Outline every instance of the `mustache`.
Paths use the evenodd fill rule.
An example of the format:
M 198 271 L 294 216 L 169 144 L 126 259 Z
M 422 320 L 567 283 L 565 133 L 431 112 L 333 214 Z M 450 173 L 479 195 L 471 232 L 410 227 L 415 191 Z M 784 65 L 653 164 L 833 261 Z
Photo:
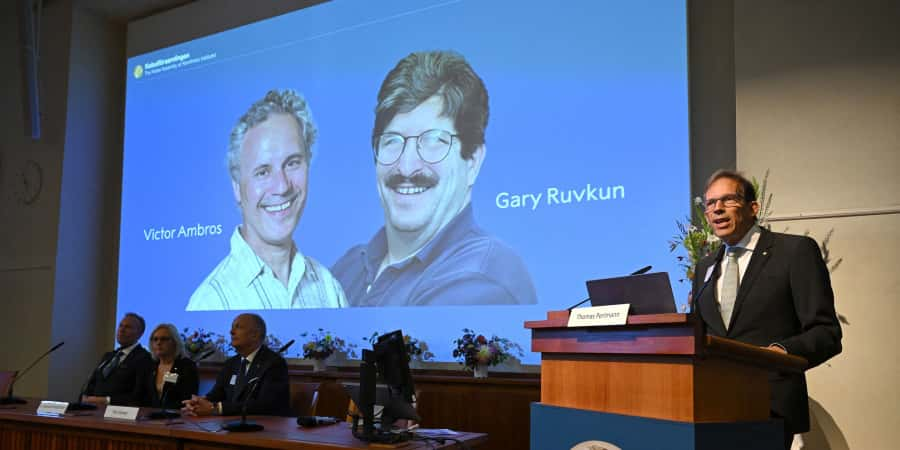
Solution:
M 439 179 L 436 175 L 430 175 L 422 172 L 418 172 L 408 176 L 397 173 L 390 175 L 385 181 L 385 185 L 393 190 L 403 184 L 410 184 L 416 187 L 430 188 L 434 186 L 438 183 Z

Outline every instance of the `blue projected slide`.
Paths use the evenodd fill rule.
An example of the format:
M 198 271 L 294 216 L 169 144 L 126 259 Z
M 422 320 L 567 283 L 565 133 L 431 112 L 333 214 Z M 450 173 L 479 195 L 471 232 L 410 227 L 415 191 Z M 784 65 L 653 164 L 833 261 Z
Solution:
M 544 318 L 545 311 L 565 308 L 586 297 L 585 280 L 623 275 L 646 265 L 669 272 L 680 308 L 689 290 L 667 245 L 689 208 L 689 159 L 686 7 L 684 1 L 573 1 L 556 4 L 534 1 L 337 0 L 128 59 L 117 311 L 142 313 L 150 326 L 163 322 L 226 333 L 238 310 L 256 310 L 266 319 L 270 331 L 284 341 L 321 327 L 357 344 L 370 334 L 398 328 L 428 343 L 438 360 L 452 361 L 451 342 L 465 328 L 509 338 L 528 349 L 529 335 L 522 322 Z M 299 122 L 280 112 L 251 116 L 237 136 L 231 167 L 227 161 L 233 131 L 246 113 L 270 91 L 287 95 L 278 100 L 295 106 L 301 97 L 316 134 L 309 159 L 305 144 L 312 133 L 298 132 Z M 434 57 L 450 66 L 438 95 L 416 100 L 414 83 L 429 83 L 435 64 Z M 375 119 L 381 85 L 398 63 L 417 51 L 420 57 L 406 60 L 417 77 L 396 75 Z M 460 98 L 453 95 L 468 70 L 484 84 L 465 81 Z M 527 353 L 523 362 L 538 363 L 538 355 Z M 487 94 L 486 106 L 479 106 L 478 93 Z

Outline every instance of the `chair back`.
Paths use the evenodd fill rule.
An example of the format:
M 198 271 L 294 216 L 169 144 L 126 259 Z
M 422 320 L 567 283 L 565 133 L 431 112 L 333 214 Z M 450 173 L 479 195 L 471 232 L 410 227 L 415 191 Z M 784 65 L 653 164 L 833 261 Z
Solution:
M 319 397 L 319 389 L 320 383 L 316 382 L 296 382 L 290 384 L 290 402 L 292 410 L 299 416 L 315 416 Z
M 0 397 L 5 397 L 7 394 L 10 386 L 13 382 L 18 371 L 0 371 Z

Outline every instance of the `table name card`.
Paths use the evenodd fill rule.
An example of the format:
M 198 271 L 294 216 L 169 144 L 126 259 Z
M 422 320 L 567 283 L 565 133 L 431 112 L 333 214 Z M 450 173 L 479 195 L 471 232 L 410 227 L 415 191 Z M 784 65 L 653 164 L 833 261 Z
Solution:
M 602 326 L 625 325 L 627 322 L 628 311 L 631 304 L 620 304 L 573 309 L 569 316 L 568 327 Z
M 135 407 L 120 406 L 108 405 L 104 414 L 104 418 L 121 420 L 136 421 L 139 410 L 139 408 Z
M 36 414 L 42 416 L 62 416 L 65 412 L 68 406 L 68 402 L 48 401 L 42 401 L 36 411 Z

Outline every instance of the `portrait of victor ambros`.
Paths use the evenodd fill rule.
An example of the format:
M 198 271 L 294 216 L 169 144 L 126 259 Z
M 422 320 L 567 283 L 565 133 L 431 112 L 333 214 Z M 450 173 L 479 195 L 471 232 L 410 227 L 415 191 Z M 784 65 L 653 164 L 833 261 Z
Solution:
M 384 215 L 384 226 L 366 243 L 351 247 L 331 269 L 344 288 L 350 306 L 406 306 L 496 304 L 535 304 L 536 295 L 532 280 L 522 260 L 512 249 L 478 225 L 471 201 L 472 192 L 487 154 L 485 135 L 489 113 L 488 93 L 483 82 L 463 56 L 451 51 L 414 52 L 400 60 L 384 79 L 378 92 L 371 146 L 376 185 Z
M 199 311 L 310 308 L 335 308 L 347 306 L 343 290 L 328 269 L 312 258 L 303 254 L 294 242 L 293 235 L 302 215 L 308 194 L 308 178 L 317 129 L 306 101 L 298 92 L 288 89 L 270 91 L 243 114 L 232 129 L 226 159 L 234 197 L 242 219 L 230 237 L 230 251 L 202 282 L 190 298 L 186 311 Z

